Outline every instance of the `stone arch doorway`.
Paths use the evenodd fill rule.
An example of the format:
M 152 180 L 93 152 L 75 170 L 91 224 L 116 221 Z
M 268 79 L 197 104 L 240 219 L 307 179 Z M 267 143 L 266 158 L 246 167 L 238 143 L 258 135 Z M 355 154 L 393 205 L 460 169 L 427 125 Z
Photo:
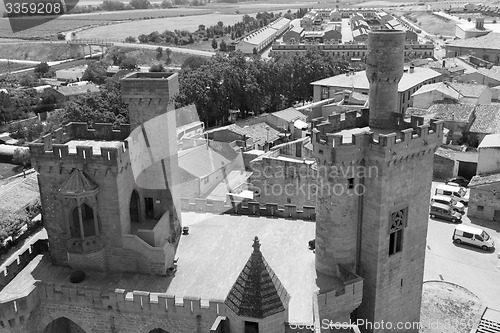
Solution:
M 140 223 L 140 198 L 136 190 L 133 190 L 131 195 L 130 202 L 129 212 L 130 214 L 130 219 L 131 223 Z
M 61 317 L 52 321 L 47 325 L 43 331 L 43 333 L 86 333 L 84 329 L 82 328 L 77 324 L 71 320 L 65 317 Z
M 157 329 L 150 330 L 149 333 L 169 333 L 169 332 L 165 330 L 160 328 L 155 328 Z

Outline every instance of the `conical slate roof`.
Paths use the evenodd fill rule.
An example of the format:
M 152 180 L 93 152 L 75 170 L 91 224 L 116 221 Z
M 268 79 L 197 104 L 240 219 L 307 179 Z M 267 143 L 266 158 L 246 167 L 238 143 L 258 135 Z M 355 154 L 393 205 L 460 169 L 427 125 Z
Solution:
M 279 279 L 264 258 L 260 250 L 259 239 L 255 237 L 253 246 L 254 250 L 245 266 L 227 296 L 225 303 L 236 315 L 254 318 L 264 318 L 280 312 L 284 311 L 288 304 L 290 297 Z
M 60 189 L 60 193 L 67 196 L 83 196 L 92 194 L 96 192 L 98 186 L 89 179 L 78 169 L 74 169 L 71 174 L 68 180 L 64 183 Z

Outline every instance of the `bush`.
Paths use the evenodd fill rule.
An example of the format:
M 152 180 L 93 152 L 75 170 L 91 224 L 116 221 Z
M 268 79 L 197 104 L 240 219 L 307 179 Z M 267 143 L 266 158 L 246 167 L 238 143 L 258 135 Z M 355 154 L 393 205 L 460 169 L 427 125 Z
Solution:
M 83 271 L 79 271 L 73 271 L 70 275 L 70 282 L 73 283 L 79 283 L 85 280 L 85 274 Z

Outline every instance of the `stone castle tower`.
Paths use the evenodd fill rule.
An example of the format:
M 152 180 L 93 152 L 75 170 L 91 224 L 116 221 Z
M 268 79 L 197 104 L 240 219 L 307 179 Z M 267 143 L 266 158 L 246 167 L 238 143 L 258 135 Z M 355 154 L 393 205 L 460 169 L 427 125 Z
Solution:
M 122 93 L 130 108 L 131 125 L 122 125 L 119 130 L 113 128 L 111 124 L 94 124 L 92 129 L 84 123 L 72 123 L 44 137 L 42 142 L 31 145 L 32 164 L 39 174 L 39 184 L 44 217 L 48 234 L 52 261 L 59 265 L 67 265 L 74 269 L 87 269 L 105 271 L 123 271 L 165 275 L 172 264 L 181 227 L 176 205 L 180 202 L 173 185 L 177 170 L 177 148 L 175 131 L 175 110 L 170 99 L 178 90 L 177 74 L 167 73 L 133 73 L 122 79 Z
M 358 115 L 356 111 L 340 115 L 333 115 L 324 121 L 313 121 L 313 139 L 314 155 L 318 162 L 319 190 L 316 208 L 316 270 L 331 277 L 338 277 L 342 266 L 349 267 L 364 279 L 362 303 L 351 317 L 371 323 L 391 322 L 395 327 L 360 326 L 362 332 L 418 332 L 417 326 L 396 328 L 396 323 L 419 323 L 429 202 L 432 173 L 433 154 L 442 138 L 442 123 L 431 121 L 430 125 L 423 125 L 423 118 L 413 117 L 410 123 L 402 122 L 402 115 L 397 113 L 397 99 L 398 83 L 403 73 L 404 31 L 372 31 L 369 36 L 366 74 L 370 83 L 369 108 Z

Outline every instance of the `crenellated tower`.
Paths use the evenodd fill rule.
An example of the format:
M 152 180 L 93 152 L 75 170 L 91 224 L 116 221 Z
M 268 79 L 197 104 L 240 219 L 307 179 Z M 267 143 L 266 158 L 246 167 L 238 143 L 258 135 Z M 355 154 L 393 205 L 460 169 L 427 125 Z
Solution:
M 432 176 L 433 154 L 443 137 L 443 122 L 431 120 L 430 124 L 424 124 L 423 118 L 412 117 L 410 123 L 403 122 L 397 108 L 397 86 L 403 71 L 404 32 L 378 30 L 370 33 L 368 42 L 367 75 L 370 82 L 369 109 L 330 116 L 326 119 L 313 120 L 313 146 L 318 165 L 318 177 L 319 189 L 316 214 L 316 268 L 319 272 L 335 277 L 339 277 L 341 266 L 350 268 L 363 278 L 363 296 L 361 304 L 352 316 L 372 323 L 384 321 L 394 323 L 394 328 L 367 325 L 360 327 L 363 332 L 418 332 L 416 324 L 410 328 L 396 329 L 396 323 L 401 322 L 417 323 L 420 318 L 420 311 L 428 214 L 428 206 Z
M 172 103 L 172 97 L 178 90 L 177 73 L 133 73 L 122 79 L 122 90 L 125 101 L 129 104 L 131 124 L 116 128 L 111 124 L 93 124 L 91 128 L 85 123 L 70 123 L 30 145 L 32 164 L 38 173 L 45 228 L 47 229 L 50 245 L 51 259 L 55 265 L 69 265 L 73 269 L 128 272 L 165 275 L 173 263 L 181 228 L 181 221 L 177 213 L 176 204 L 180 207 L 180 200 L 172 184 L 177 174 L 177 156 L 175 114 Z

